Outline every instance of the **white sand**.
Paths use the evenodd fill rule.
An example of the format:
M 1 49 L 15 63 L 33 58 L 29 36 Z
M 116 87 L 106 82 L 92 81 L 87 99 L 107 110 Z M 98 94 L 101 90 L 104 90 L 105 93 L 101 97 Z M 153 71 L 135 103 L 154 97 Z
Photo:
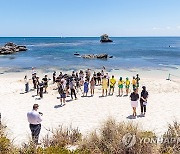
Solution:
M 57 107 L 60 103 L 56 96 L 59 96 L 57 91 L 53 90 L 54 86 L 51 80 L 48 89 L 49 93 L 44 95 L 43 100 L 36 100 L 36 97 L 31 97 L 37 93 L 34 91 L 24 94 L 19 94 L 24 91 L 24 84 L 23 80 L 25 73 L 31 78 L 31 71 L 27 72 L 11 73 L 0 74 L 0 111 L 2 115 L 3 122 L 5 122 L 10 133 L 10 137 L 15 140 L 16 145 L 20 145 L 24 142 L 27 142 L 30 132 L 27 120 L 26 113 L 31 110 L 34 103 L 38 103 L 40 106 L 39 111 L 43 112 L 42 130 L 40 136 L 41 138 L 49 132 L 43 127 L 50 128 L 56 128 L 60 125 L 67 126 L 78 127 L 83 134 L 85 135 L 94 129 L 98 129 L 100 124 L 108 118 L 112 117 L 119 121 L 131 121 L 138 122 L 143 129 L 155 131 L 159 135 L 163 134 L 166 131 L 168 124 L 176 120 L 180 121 L 180 79 L 173 77 L 174 81 L 169 81 L 165 80 L 169 72 L 170 71 L 143 71 L 139 72 L 141 78 L 140 85 L 146 85 L 149 95 L 146 117 L 133 119 L 126 118 L 132 114 L 132 112 L 129 97 L 116 97 L 117 91 L 117 87 L 114 95 L 102 98 L 98 98 L 101 94 L 101 87 L 96 87 L 95 92 L 95 96 L 93 97 L 82 98 L 80 92 L 78 95 L 78 100 L 67 102 L 64 107 Z M 117 80 L 121 74 L 125 78 L 127 74 L 131 78 L 133 74 L 135 75 L 137 71 L 133 70 L 133 72 L 117 70 L 110 73 L 110 75 L 114 74 Z M 38 71 L 40 77 L 43 77 L 45 73 Z M 172 70 L 174 74 L 178 75 L 178 70 Z M 138 108 L 138 116 L 140 113 L 140 105 Z M 52 78 L 52 73 L 47 75 Z M 66 100 L 70 100 L 69 96 Z M 30 86 L 32 89 L 32 84 Z

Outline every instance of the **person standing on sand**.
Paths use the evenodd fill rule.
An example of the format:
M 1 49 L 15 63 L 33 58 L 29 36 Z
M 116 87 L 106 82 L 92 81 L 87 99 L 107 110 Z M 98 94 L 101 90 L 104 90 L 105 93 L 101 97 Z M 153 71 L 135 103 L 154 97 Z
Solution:
M 48 81 L 47 75 L 44 75 L 46 76 L 42 79 L 44 83 L 44 87 L 45 89 L 44 93 L 47 93 Z
M 139 83 L 140 79 L 138 73 L 136 76 L 136 87 L 137 91 L 139 87 Z
M 99 71 L 97 74 L 97 80 L 99 86 L 101 83 L 101 73 Z
M 118 90 L 119 94 L 120 95 L 117 95 L 121 97 L 123 94 L 123 88 L 124 80 L 123 82 L 122 78 L 121 76 L 118 82 L 118 84 L 119 92 Z
M 40 77 L 36 77 L 36 81 L 37 93 L 37 97 L 39 94 L 39 90 L 40 88 L 39 83 L 40 85 L 39 78 Z
M 39 93 L 41 100 L 43 97 L 43 90 L 44 84 L 42 80 L 40 84 L 39 82 Z
M 75 99 L 77 99 L 76 94 L 75 87 L 76 87 L 74 79 L 71 79 L 69 85 L 69 86 L 71 93 L 71 98 L 73 101 L 73 94 L 75 97 Z
M 89 89 L 89 84 L 87 80 L 85 80 L 84 85 L 84 90 L 83 97 L 85 93 L 86 95 L 86 97 Z
M 56 71 L 54 71 L 53 74 L 53 85 L 56 81 Z
M 133 92 L 135 88 L 136 90 L 136 80 L 134 76 L 133 77 L 132 84 L 133 90 Z
M 40 112 L 37 112 L 37 111 L 39 107 L 39 106 L 38 104 L 34 104 L 33 106 L 33 110 L 27 113 L 27 118 L 29 123 L 30 131 L 31 129 L 32 138 L 33 142 L 37 145 L 39 144 L 38 142 L 39 136 L 41 129 L 41 123 L 42 121 L 41 116 L 44 115 Z
M 102 80 L 102 97 L 104 97 L 104 94 L 105 92 L 107 97 L 108 82 L 106 78 L 106 76 L 104 76 Z
M 109 80 L 110 78 L 107 72 L 106 74 L 106 78 L 108 83 L 108 88 L 109 86 Z
M 95 83 L 94 77 L 92 77 L 90 83 L 91 95 L 92 97 L 94 95 Z
M 65 88 L 63 81 L 61 81 L 59 87 L 58 86 L 58 91 L 60 95 L 60 101 L 61 105 L 60 103 L 61 107 L 63 102 L 64 106 L 65 104 L 66 93 Z
M 137 89 L 133 89 L 135 90 L 131 93 L 130 97 L 131 101 L 131 105 L 133 109 L 133 115 L 134 117 L 137 116 L 136 109 L 138 107 L 138 103 L 139 95 L 137 91 Z
M 24 77 L 25 87 L 25 91 L 26 93 L 29 92 L 29 82 L 27 78 L 27 76 Z
M 38 88 L 36 86 L 36 79 L 37 81 L 36 77 L 36 73 L 34 73 L 32 77 L 34 89 Z
M 145 115 L 146 111 L 147 99 L 149 94 L 148 93 L 145 86 L 143 86 L 142 89 L 143 89 L 141 93 L 140 103 L 141 109 L 141 115 L 145 114 L 143 115 Z
M 126 90 L 126 96 L 128 96 L 129 92 L 130 82 L 128 77 L 127 76 L 125 84 Z
M 115 80 L 114 75 L 112 75 L 112 78 L 110 79 L 110 83 L 109 96 L 111 93 L 111 89 L 112 91 L 112 96 L 114 92 L 114 88 L 116 83 L 116 78 Z

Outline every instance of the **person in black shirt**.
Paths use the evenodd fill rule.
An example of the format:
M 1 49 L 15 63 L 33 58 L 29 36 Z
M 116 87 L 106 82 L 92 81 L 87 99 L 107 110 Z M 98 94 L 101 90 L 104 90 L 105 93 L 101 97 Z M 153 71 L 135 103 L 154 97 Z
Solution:
M 39 86 L 40 92 L 39 90 L 40 98 L 43 98 L 43 89 L 44 85 L 42 80 L 40 84 L 39 82 Z
M 138 103 L 139 95 L 136 88 L 135 90 L 134 88 L 134 92 L 131 93 L 130 97 L 131 101 L 131 105 L 133 109 L 133 116 L 134 116 L 138 115 L 136 113 L 136 108 L 138 107 Z
M 36 85 L 36 79 L 37 81 L 36 77 L 36 73 L 34 73 L 32 77 L 33 82 L 33 86 L 35 90 L 37 88 Z
M 53 85 L 55 83 L 56 79 L 56 71 L 54 71 L 53 74 Z
M 148 93 L 146 90 L 146 87 L 144 86 L 141 88 L 143 89 L 141 93 L 140 103 L 141 109 L 141 114 L 144 114 L 145 116 L 146 111 L 147 99 L 149 94 Z
M 136 77 L 136 87 L 137 91 L 139 87 L 139 80 L 140 82 L 139 74 L 137 74 Z
M 48 81 L 47 75 L 44 75 L 46 76 L 42 79 L 44 83 L 44 87 L 45 89 L 44 93 L 47 93 Z

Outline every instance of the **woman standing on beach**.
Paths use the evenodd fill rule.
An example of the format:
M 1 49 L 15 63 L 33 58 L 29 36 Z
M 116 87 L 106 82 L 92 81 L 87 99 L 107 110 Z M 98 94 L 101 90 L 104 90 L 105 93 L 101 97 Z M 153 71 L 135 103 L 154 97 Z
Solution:
M 146 111 L 147 99 L 149 94 L 148 93 L 145 86 L 143 86 L 142 89 L 143 89 L 141 93 L 140 103 L 141 107 L 141 114 L 143 115 L 144 114 L 145 116 Z
M 131 93 L 130 97 L 131 101 L 131 105 L 133 109 L 133 116 L 136 116 L 137 115 L 136 110 L 137 106 L 138 108 L 138 103 L 139 95 L 136 88 L 135 90 L 134 88 L 134 92 Z
M 27 78 L 27 76 L 24 77 L 25 87 L 25 92 L 27 93 L 29 90 L 29 82 Z
M 107 96 L 108 82 L 106 78 L 106 76 L 104 76 L 102 80 L 102 95 L 104 98 L 104 91 L 106 93 L 106 97 Z
M 122 78 L 121 76 L 118 82 L 119 94 L 120 95 L 117 95 L 121 97 L 123 94 L 123 88 L 124 80 L 123 82 Z
M 95 85 L 95 81 L 94 77 L 92 77 L 90 83 L 91 95 L 92 97 L 94 94 Z

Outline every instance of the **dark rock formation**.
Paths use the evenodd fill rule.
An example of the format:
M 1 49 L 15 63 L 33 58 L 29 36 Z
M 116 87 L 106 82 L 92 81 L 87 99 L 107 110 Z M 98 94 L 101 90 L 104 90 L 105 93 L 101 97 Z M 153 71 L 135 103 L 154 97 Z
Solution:
M 101 38 L 100 42 L 104 43 L 109 42 L 113 42 L 110 38 L 109 40 L 109 36 L 106 34 L 105 34 L 101 36 Z
M 0 55 L 12 54 L 18 52 L 22 51 L 26 51 L 27 50 L 26 46 L 19 46 L 11 42 L 6 43 L 3 47 L 0 47 Z
M 108 58 L 108 54 L 86 54 L 81 56 L 82 58 L 93 59 L 107 59 Z

